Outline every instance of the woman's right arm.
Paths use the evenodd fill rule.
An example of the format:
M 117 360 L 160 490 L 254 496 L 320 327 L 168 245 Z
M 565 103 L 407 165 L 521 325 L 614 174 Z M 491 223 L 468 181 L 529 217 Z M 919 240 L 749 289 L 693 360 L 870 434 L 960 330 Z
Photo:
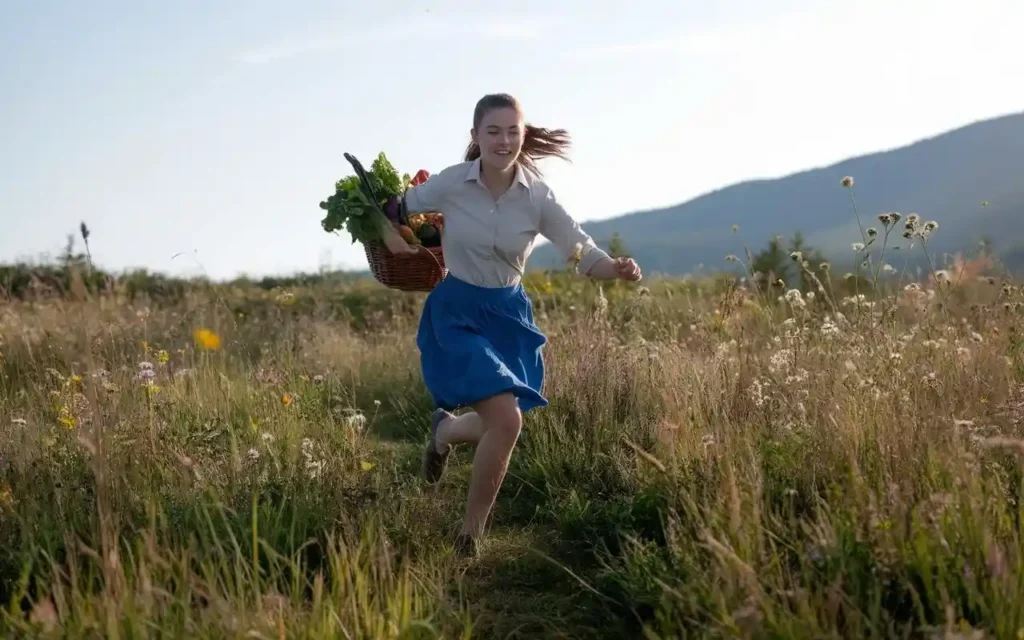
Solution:
M 453 173 L 452 168 L 449 167 L 433 175 L 424 182 L 408 189 L 404 195 L 404 201 L 407 213 L 411 214 L 438 211 L 442 210 L 445 198 L 447 194 Z

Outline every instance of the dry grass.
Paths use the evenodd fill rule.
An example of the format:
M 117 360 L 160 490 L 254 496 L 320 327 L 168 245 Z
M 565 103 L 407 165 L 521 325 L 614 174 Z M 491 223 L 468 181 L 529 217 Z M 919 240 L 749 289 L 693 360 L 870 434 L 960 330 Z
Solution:
M 757 295 L 724 282 L 652 282 L 650 291 L 541 277 L 530 282 L 540 324 L 550 336 L 548 409 L 529 415 L 480 560 L 467 566 L 453 558 L 449 544 L 461 518 L 470 453 L 461 451 L 440 490 L 426 489 L 416 475 L 431 403 L 420 381 L 413 337 L 419 298 L 355 286 L 274 292 L 222 287 L 200 288 L 172 304 L 120 300 L 114 294 L 7 303 L 0 311 L 0 626 L 11 635 L 49 630 L 62 636 L 311 637 L 638 637 L 906 637 L 916 632 L 1017 637 L 1024 625 L 1020 504 L 1024 354 L 1018 289 L 984 279 L 914 284 L 878 271 L 890 293 L 859 297 L 826 277 L 816 295 Z M 204 350 L 195 329 L 207 328 L 220 339 Z

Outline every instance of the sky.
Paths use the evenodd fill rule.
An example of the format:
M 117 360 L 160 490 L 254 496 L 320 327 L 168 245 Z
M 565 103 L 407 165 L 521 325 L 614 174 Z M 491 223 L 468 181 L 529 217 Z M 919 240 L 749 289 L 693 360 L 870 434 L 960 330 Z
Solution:
M 572 163 L 550 160 L 541 165 L 552 188 L 580 223 L 673 204 L 741 180 L 778 176 L 913 142 L 975 121 L 1024 110 L 1023 2 L 1019 0 L 863 0 L 855 3 L 820 0 L 631 0 L 580 0 L 496 2 L 437 0 L 199 2 L 0 0 L 0 263 L 57 255 L 83 220 L 91 230 L 90 250 L 97 265 L 116 271 L 132 268 L 219 279 L 367 266 L 361 245 L 322 230 L 319 203 L 333 192 L 334 181 L 352 172 L 342 153 L 350 152 L 367 164 L 382 150 L 402 172 L 437 171 L 462 159 L 476 99 L 489 92 L 509 92 L 520 98 L 530 123 L 568 129 L 573 137 Z

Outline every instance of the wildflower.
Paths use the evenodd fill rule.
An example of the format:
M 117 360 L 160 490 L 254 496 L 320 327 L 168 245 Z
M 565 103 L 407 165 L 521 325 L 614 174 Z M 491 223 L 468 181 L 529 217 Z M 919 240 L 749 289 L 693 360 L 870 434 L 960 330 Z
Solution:
M 281 401 L 283 405 L 288 406 L 292 404 L 293 400 L 293 396 L 289 393 L 285 393 L 282 397 Z
M 885 273 L 891 273 L 895 272 L 895 269 L 889 264 L 884 264 L 881 270 Z
M 938 228 L 938 223 L 935 221 L 930 221 L 925 224 L 923 228 L 925 232 L 930 233 L 934 232 Z
M 788 349 L 783 349 L 773 354 L 770 358 L 769 369 L 772 373 L 777 373 L 788 368 L 792 365 L 794 358 L 793 352 Z
M 157 361 L 161 364 L 166 364 L 169 360 L 169 353 L 165 350 L 162 349 L 157 352 L 156 357 L 157 355 Z
M 345 419 L 346 425 L 357 430 L 362 429 L 366 422 L 366 418 L 364 414 L 358 411 L 351 411 L 349 415 Z
M 377 464 L 373 462 L 364 460 L 360 462 L 360 467 L 363 472 L 367 472 L 373 469 Z
M 805 308 L 806 304 L 802 297 L 801 293 L 799 289 L 791 289 L 785 293 L 785 299 L 793 308 L 798 309 Z
M 260 456 L 260 452 L 255 448 L 249 448 L 247 455 L 250 461 L 257 461 Z
M 974 342 L 979 343 L 983 342 L 983 338 L 980 334 L 976 332 L 972 332 L 971 334 L 971 338 Z
M 726 262 L 738 262 L 739 260 L 737 256 L 733 254 L 730 254 L 725 257 Z
M 828 272 L 830 269 L 830 263 L 826 262 L 822 262 L 819 266 L 819 269 L 824 272 Z
M 842 177 L 841 184 L 844 188 L 851 188 L 854 184 L 854 178 L 851 176 Z
M 77 425 L 77 421 L 67 406 L 62 406 L 59 413 L 58 422 L 66 428 L 70 430 L 74 429 Z
M 272 433 L 267 432 L 261 433 L 261 439 L 264 443 L 268 443 L 268 444 L 273 442 L 275 438 Z
M 582 249 L 582 243 L 576 243 L 573 248 L 573 250 L 567 262 L 570 270 L 574 273 L 578 273 L 578 266 L 581 259 Z
M 791 252 L 790 257 L 793 261 L 798 262 L 802 262 L 802 252 L 798 251 L 795 251 Z
M 877 237 L 878 233 L 877 229 L 873 227 L 871 227 L 866 230 L 867 237 L 873 238 Z
M 14 418 L 11 422 L 12 427 L 13 426 L 27 426 L 27 421 L 23 418 Z
M 830 319 L 826 319 L 823 323 L 820 330 L 822 335 L 826 338 L 832 338 L 838 336 L 841 332 L 839 327 Z
M 859 252 L 864 250 L 865 249 L 865 245 L 863 243 L 859 242 L 855 242 L 851 244 L 852 250 L 855 252 Z
M 317 479 L 322 475 L 325 465 L 324 460 L 311 460 L 306 463 L 306 469 L 309 479 L 313 480 Z
M 324 375 L 318 374 L 313 377 L 312 381 L 314 385 L 319 385 L 323 383 L 325 379 Z
M 199 347 L 205 350 L 215 350 L 219 349 L 221 345 L 221 341 L 218 335 L 208 329 L 200 328 L 194 331 L 193 336 L 195 341 Z

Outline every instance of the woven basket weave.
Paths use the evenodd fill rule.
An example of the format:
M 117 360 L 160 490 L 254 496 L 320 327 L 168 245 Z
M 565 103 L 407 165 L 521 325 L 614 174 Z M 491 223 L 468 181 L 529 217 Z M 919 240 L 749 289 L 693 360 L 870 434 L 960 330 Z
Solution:
M 418 252 L 411 254 L 394 254 L 380 241 L 365 243 L 364 248 L 371 272 L 375 279 L 389 288 L 406 291 L 431 291 L 447 274 L 441 247 L 420 247 Z

